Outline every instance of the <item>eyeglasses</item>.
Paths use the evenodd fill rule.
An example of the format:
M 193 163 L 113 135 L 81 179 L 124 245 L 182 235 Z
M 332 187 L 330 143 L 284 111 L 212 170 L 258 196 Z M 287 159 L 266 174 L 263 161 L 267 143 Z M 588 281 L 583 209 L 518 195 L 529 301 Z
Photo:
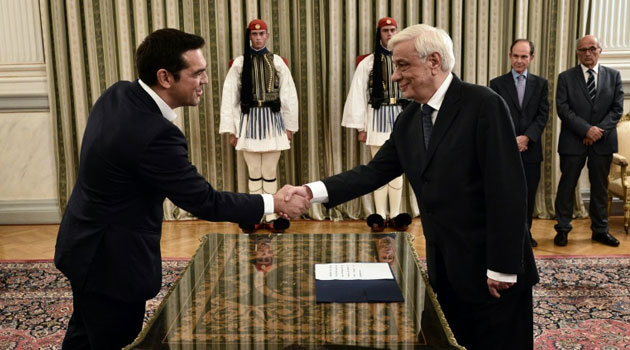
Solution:
M 584 54 L 582 53 L 586 53 L 586 51 L 593 53 L 597 52 L 600 48 L 601 47 L 597 47 L 591 46 L 593 47 L 585 48 L 581 48 L 577 49 L 578 52 Z

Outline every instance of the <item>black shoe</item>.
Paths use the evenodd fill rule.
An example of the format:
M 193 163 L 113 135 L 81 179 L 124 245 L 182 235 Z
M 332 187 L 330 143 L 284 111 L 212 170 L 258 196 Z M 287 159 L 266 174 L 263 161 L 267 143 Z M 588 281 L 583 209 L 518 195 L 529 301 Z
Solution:
M 372 232 L 381 232 L 384 230 L 385 226 L 385 222 L 383 218 L 383 217 L 378 214 L 372 214 L 367 217 L 367 225 L 371 228 Z
M 239 228 L 245 233 L 254 233 L 256 230 L 257 229 L 255 224 L 239 224 Z
M 566 232 L 557 232 L 556 236 L 554 238 L 554 244 L 558 246 L 566 246 L 568 242 L 567 239 L 568 233 Z
M 619 241 L 609 233 L 605 232 L 606 233 L 593 233 L 592 236 L 592 240 L 602 243 L 609 246 L 615 247 L 619 246 Z
M 286 219 L 282 218 L 277 218 L 271 222 L 270 229 L 272 232 L 277 233 L 282 233 L 287 229 L 290 227 L 290 221 Z
M 532 237 L 530 237 L 531 246 L 533 247 L 537 247 L 538 245 L 537 241 Z
M 391 220 L 393 228 L 398 231 L 406 231 L 412 220 L 410 215 L 406 213 L 402 213 L 398 215 L 392 220 Z

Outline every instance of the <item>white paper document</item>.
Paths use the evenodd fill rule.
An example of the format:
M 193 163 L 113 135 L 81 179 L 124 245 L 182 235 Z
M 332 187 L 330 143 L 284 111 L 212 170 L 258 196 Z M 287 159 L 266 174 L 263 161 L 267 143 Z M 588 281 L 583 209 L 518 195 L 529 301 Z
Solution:
M 315 264 L 315 279 L 320 280 L 369 280 L 394 279 L 389 265 L 386 263 L 331 263 L 329 264 Z

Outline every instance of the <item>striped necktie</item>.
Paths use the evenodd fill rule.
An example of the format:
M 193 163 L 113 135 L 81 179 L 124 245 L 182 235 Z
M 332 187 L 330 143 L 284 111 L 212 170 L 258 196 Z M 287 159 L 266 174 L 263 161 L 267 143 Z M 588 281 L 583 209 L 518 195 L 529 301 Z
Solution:
M 590 97 L 592 101 L 594 101 L 597 93 L 594 75 L 594 71 L 591 69 L 588 70 L 589 77 L 587 81 L 587 89 Z
M 429 143 L 433 125 L 432 120 L 432 114 L 435 109 L 427 104 L 423 104 L 421 108 L 422 119 L 423 121 L 423 129 L 425 149 L 428 149 L 428 145 Z

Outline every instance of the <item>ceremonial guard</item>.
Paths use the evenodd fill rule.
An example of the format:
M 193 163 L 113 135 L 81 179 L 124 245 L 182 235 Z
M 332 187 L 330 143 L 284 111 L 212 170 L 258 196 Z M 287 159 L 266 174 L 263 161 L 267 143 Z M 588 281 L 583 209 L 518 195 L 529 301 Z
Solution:
M 378 21 L 375 39 L 374 52 L 357 57 L 357 66 L 343 111 L 342 126 L 358 129 L 358 140 L 369 146 L 372 158 L 389 137 L 395 120 L 403 108 L 402 105 L 405 101 L 396 82 L 392 82 L 391 77 L 394 71 L 394 66 L 392 60 L 392 52 L 386 49 L 388 42 L 397 33 L 397 23 L 392 17 L 384 17 Z M 387 225 L 398 230 L 406 230 L 411 221 L 411 215 L 404 213 L 400 213 L 402 194 L 403 180 L 401 175 L 374 192 L 374 197 L 376 213 L 368 216 L 367 223 L 374 232 L 381 232 Z M 389 201 L 389 216 L 387 209 Z
M 236 58 L 232 61 L 223 86 L 219 132 L 230 134 L 230 144 L 242 153 L 248 168 L 249 180 L 248 185 L 249 193 L 256 194 L 261 193 L 274 194 L 277 190 L 277 165 L 282 151 L 290 148 L 290 142 L 294 133 L 298 131 L 298 102 L 296 88 L 286 61 L 281 57 L 269 51 L 265 46 L 269 36 L 267 24 L 258 18 L 249 23 L 245 36 L 244 55 Z M 265 222 L 257 225 L 239 225 L 246 232 L 253 232 L 263 225 L 275 232 L 281 232 L 289 227 L 289 221 L 273 214 L 265 217 Z

